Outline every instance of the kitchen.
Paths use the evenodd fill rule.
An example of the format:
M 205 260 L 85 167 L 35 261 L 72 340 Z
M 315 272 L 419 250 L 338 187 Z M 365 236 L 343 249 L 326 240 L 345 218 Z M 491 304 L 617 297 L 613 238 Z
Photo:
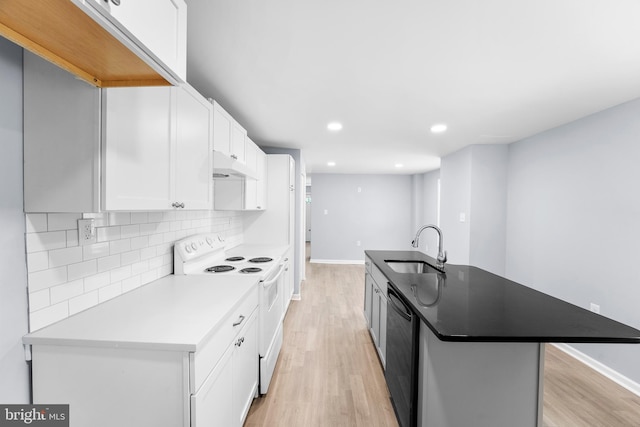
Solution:
M 481 235 L 482 229 L 465 229 L 471 222 L 460 222 L 460 213 L 466 213 L 469 218 L 483 208 L 466 190 L 461 182 L 479 182 L 469 175 L 475 173 L 473 159 L 484 154 L 482 149 L 474 148 L 443 158 L 439 176 L 441 183 L 441 224 L 444 231 L 451 264 L 474 264 L 495 272 L 501 272 L 517 281 L 534 287 L 586 308 L 593 302 L 601 306 L 604 315 L 634 326 L 638 325 L 632 302 L 637 294 L 633 285 L 639 279 L 631 267 L 638 252 L 633 237 L 638 234 L 632 216 L 638 209 L 633 183 L 637 182 L 636 172 L 630 163 L 635 156 L 633 118 L 638 104 L 632 101 L 557 129 L 528 138 L 502 149 L 505 153 L 492 153 L 494 159 L 503 156 L 500 165 L 508 176 L 504 229 L 504 240 Z M 411 224 L 400 231 L 409 241 L 421 223 L 436 223 L 438 218 L 429 210 L 437 199 L 436 172 L 404 177 L 407 185 L 402 189 L 416 201 L 404 209 L 395 209 L 395 215 L 412 215 L 397 224 Z M 583 347 L 579 348 L 637 383 L 637 349 L 617 346 Z M 349 242 L 334 240 L 334 244 L 354 252 L 341 256 L 313 252 L 321 247 L 323 230 L 335 231 L 346 225 L 336 221 L 322 229 L 322 211 L 315 218 L 312 257 L 321 260 L 362 260 L 362 250 L 376 248 L 362 235 L 359 249 L 351 238 Z M 242 215 L 214 212 L 203 218 L 185 218 L 176 213 L 167 218 L 169 234 L 177 221 L 211 221 L 232 240 L 241 234 Z M 128 227 L 142 224 L 142 214 L 116 216 L 113 227 Z M 318 199 L 323 177 L 320 173 L 313 181 L 315 207 L 322 209 L 323 203 Z M 63 223 L 71 218 L 52 215 L 54 227 L 46 232 L 68 231 Z M 168 260 L 156 259 L 157 270 L 147 275 L 156 277 L 167 271 Z M 42 231 L 42 218 L 35 216 L 27 226 L 27 232 Z M 24 275 L 14 282 L 26 284 L 26 264 L 12 261 L 5 269 L 14 272 L 9 266 L 22 265 Z M 82 296 L 74 304 L 77 309 L 85 308 L 93 296 Z M 145 223 L 161 224 L 165 219 L 148 214 Z M 468 174 L 468 180 L 452 180 L 448 174 Z M 2 106 L 15 115 L 18 101 Z M 19 76 L 5 83 L 10 87 L 19 86 Z M 361 187 L 365 193 L 373 187 L 364 182 L 351 188 Z M 166 246 L 154 258 L 168 256 Z M 334 210 L 326 205 L 327 219 L 331 219 Z M 600 261 L 613 268 L 597 269 Z M 437 246 L 427 240 L 426 245 L 432 250 Z M 12 178 L 3 180 L 4 184 L 19 181 Z M 594 260 L 586 269 L 584 259 Z M 20 239 L 10 247 L 21 247 Z M 106 298 L 112 289 L 103 289 Z M 602 135 L 606 135 L 606 144 L 601 142 Z M 15 255 L 8 253 L 6 259 L 10 260 Z M 8 195 L 16 192 L 7 188 Z M 629 99 L 637 97 L 628 92 Z M 486 247 L 495 248 L 488 253 Z

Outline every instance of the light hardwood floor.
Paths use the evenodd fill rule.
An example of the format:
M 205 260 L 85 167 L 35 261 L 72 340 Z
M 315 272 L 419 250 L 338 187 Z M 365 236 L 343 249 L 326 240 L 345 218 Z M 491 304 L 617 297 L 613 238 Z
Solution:
M 364 266 L 311 264 L 307 262 L 307 279 L 302 286 L 302 301 L 292 301 L 285 319 L 284 343 L 267 396 L 255 399 L 245 423 L 245 427 L 352 426 L 397 426 L 380 363 L 368 333 L 363 314 Z M 640 427 L 640 398 L 622 388 L 551 345 L 547 345 L 545 365 L 544 412 L 544 427 Z

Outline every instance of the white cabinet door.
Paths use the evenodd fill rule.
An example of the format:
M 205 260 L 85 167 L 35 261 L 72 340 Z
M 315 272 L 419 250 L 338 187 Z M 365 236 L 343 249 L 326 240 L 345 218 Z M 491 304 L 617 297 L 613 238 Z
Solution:
M 212 371 L 196 394 L 191 396 L 191 427 L 237 426 L 238 426 L 234 410 L 232 390 L 234 386 L 233 373 L 233 361 L 234 347 L 230 347 Z
M 186 76 L 187 5 L 183 0 L 122 0 L 118 6 L 112 2 L 101 0 L 92 0 L 88 2 L 101 13 L 114 18 L 120 23 L 123 31 L 130 34 L 152 53 L 158 59 L 185 81 Z
M 110 210 L 170 209 L 171 201 L 171 156 L 173 140 L 172 115 L 175 111 L 172 107 L 172 87 L 142 87 L 140 88 L 114 88 L 103 90 L 103 209 Z
M 214 101 L 213 106 L 213 115 L 214 119 L 213 128 L 213 148 L 214 150 L 229 156 L 231 155 L 231 136 L 234 120 L 218 103 Z
M 257 185 L 256 194 L 256 209 L 261 210 L 266 209 L 267 205 L 267 173 L 266 169 L 267 165 L 267 161 L 266 154 L 262 150 L 258 149 L 256 163 L 257 180 L 256 187 Z
M 246 141 L 247 133 L 245 129 L 238 123 L 234 120 L 232 125 L 231 144 L 231 157 L 235 159 L 240 162 L 245 163 L 246 159 Z
M 232 426 L 242 426 L 258 388 L 258 374 L 259 359 L 257 327 L 257 317 L 258 309 L 256 309 L 250 317 L 243 329 L 237 336 L 234 344 L 233 367 L 233 413 L 237 418 L 233 424 L 226 424 Z
M 194 91 L 185 87 L 175 89 L 177 93 L 176 120 L 177 136 L 173 158 L 175 167 L 174 179 L 175 185 L 175 193 L 173 200 L 184 205 L 184 209 L 212 209 L 212 191 L 211 164 L 212 108 L 211 103 Z

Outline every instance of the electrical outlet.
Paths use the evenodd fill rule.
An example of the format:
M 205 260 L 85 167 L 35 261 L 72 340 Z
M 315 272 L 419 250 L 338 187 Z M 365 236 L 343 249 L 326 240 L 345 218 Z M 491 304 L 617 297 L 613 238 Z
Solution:
M 357 247 L 361 246 L 361 241 L 359 240 L 357 241 L 356 242 L 356 246 L 359 246 Z
M 599 305 L 594 303 L 590 303 L 590 310 L 595 313 L 600 313 L 600 307 Z
M 78 219 L 78 233 L 79 245 L 82 246 L 92 244 L 97 242 L 97 239 L 95 226 L 94 219 Z

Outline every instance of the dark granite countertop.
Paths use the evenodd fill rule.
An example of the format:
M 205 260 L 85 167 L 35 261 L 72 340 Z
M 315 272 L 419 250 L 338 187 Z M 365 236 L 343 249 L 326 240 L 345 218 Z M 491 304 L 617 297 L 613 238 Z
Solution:
M 640 343 L 640 330 L 636 329 L 481 269 L 470 266 L 446 264 L 444 274 L 436 271 L 425 273 L 398 273 L 388 266 L 385 261 L 392 260 L 423 261 L 433 266 L 436 260 L 421 252 L 415 251 L 379 251 L 367 250 L 366 254 L 438 338 L 444 341 L 515 342 L 618 343 Z

